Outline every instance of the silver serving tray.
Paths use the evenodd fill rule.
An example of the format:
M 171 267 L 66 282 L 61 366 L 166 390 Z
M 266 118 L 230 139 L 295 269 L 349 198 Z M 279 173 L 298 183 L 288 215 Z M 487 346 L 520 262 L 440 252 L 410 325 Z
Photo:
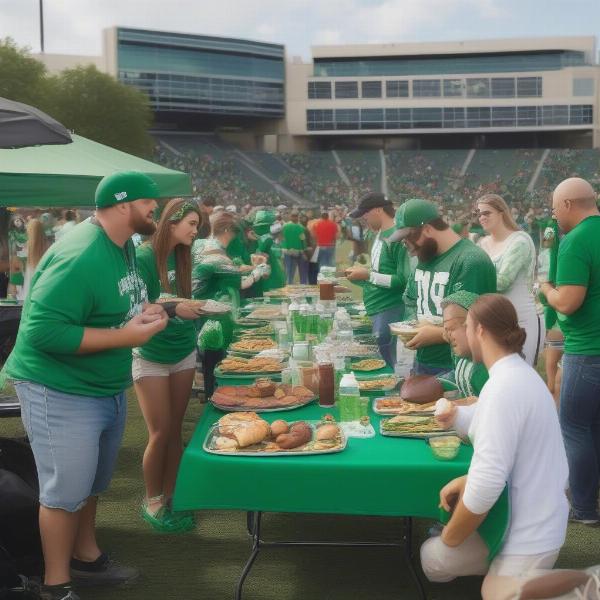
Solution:
M 347 445 L 347 439 L 340 429 L 341 439 L 341 445 L 332 449 L 319 450 L 313 451 L 298 451 L 297 449 L 287 450 L 283 450 L 275 452 L 238 450 L 231 451 L 215 450 L 210 447 L 213 438 L 217 434 L 217 424 L 214 424 L 209 431 L 203 445 L 203 450 L 210 454 L 221 456 L 230 456 L 265 457 L 298 456 L 308 456 L 317 455 L 338 453 L 344 450 Z M 307 422 L 315 432 L 317 423 L 312 422 Z
M 387 400 L 387 397 L 374 398 L 372 405 L 374 412 L 379 415 L 392 417 L 393 416 L 403 415 L 410 416 L 434 416 L 434 410 L 417 411 L 405 412 L 397 412 L 392 409 L 379 409 L 377 405 L 379 400 Z
M 379 429 L 381 435 L 389 437 L 396 437 L 412 439 L 428 439 L 432 437 L 436 437 L 452 435 L 458 435 L 455 431 L 451 430 L 447 430 L 439 432 L 420 433 L 400 432 L 390 431 L 384 430 L 383 425 L 386 420 L 381 420 Z
M 317 399 L 317 396 L 300 403 L 283 407 L 266 408 L 247 406 L 227 406 L 219 404 L 210 399 L 210 401 L 214 407 L 224 412 L 252 412 L 261 413 L 280 412 L 300 408 L 309 404 Z

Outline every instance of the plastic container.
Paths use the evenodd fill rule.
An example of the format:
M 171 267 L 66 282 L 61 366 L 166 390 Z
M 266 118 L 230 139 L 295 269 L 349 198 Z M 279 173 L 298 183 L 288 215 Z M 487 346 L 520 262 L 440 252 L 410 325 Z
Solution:
M 358 383 L 353 373 L 347 373 L 341 378 L 339 389 L 339 405 L 340 421 L 344 422 L 355 421 L 359 421 L 361 414 L 361 401 Z
M 461 439 L 457 436 L 448 435 L 450 436 L 442 436 L 432 437 L 427 440 L 434 456 L 437 460 L 444 461 L 453 460 L 459 453 L 461 443 Z
M 400 340 L 397 347 L 397 353 L 396 362 L 394 366 L 394 371 L 395 375 L 401 378 L 406 378 L 410 375 L 413 368 L 416 352 L 406 347 Z
M 318 364 L 319 380 L 319 405 L 323 407 L 329 407 L 334 405 L 335 401 L 335 378 L 334 367 L 331 362 L 321 362 Z
M 288 308 L 287 320 L 288 326 L 288 330 L 290 334 L 290 338 L 292 342 L 296 341 L 296 333 L 295 333 L 300 306 L 295 297 L 293 297 Z

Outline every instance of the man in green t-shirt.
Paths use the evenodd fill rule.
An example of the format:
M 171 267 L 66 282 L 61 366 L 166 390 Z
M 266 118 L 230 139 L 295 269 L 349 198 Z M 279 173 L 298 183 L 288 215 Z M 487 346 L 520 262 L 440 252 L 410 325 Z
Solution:
M 389 366 L 393 366 L 396 360 L 396 345 L 389 328 L 390 324 L 401 320 L 404 312 L 404 306 L 402 298 L 409 274 L 408 256 L 404 247 L 400 244 L 387 244 L 386 240 L 396 231 L 396 212 L 392 204 L 383 193 L 371 192 L 362 197 L 358 207 L 348 215 L 354 219 L 363 218 L 372 232 L 377 232 L 372 245 L 370 269 L 358 266 L 351 267 L 345 271 L 348 280 L 362 287 L 365 308 L 373 323 L 373 334 L 377 340 L 380 353 Z
M 306 247 L 306 240 L 305 229 L 299 222 L 299 214 L 293 211 L 290 216 L 290 221 L 284 224 L 281 231 L 282 241 L 283 258 L 286 272 L 287 284 L 289 285 L 294 283 L 295 272 L 297 267 L 299 272 L 300 284 L 308 284 L 308 262 L 305 255 Z
M 418 263 L 408 282 L 405 295 L 406 318 L 426 322 L 407 346 L 417 351 L 414 369 L 415 374 L 439 374 L 453 369 L 450 347 L 443 336 L 441 303 L 444 297 L 457 291 L 464 290 L 479 294 L 496 292 L 496 269 L 487 254 L 468 240 L 457 235 L 441 217 L 436 204 L 422 199 L 410 199 L 401 206 L 405 227 L 397 231 L 389 238 L 390 242 L 403 241 L 410 253 L 418 258 Z
M 40 529 L 45 560 L 45 584 L 41 596 L 53 600 L 78 600 L 71 586 L 71 579 L 89 584 L 109 584 L 124 583 L 137 577 L 137 570 L 118 565 L 98 548 L 95 533 L 96 497 L 106 490 L 111 479 L 124 428 L 127 403 L 124 391 L 131 383 L 131 348 L 142 345 L 167 325 L 167 318 L 162 307 L 147 304 L 146 288 L 136 269 L 135 252 L 130 239 L 135 232 L 149 236 L 154 230 L 153 213 L 160 190 L 151 178 L 139 172 L 121 172 L 106 177 L 99 183 L 96 193 L 96 217 L 75 227 L 45 253 L 33 277 L 29 295 L 25 302 L 16 344 L 5 368 L 13 380 L 21 405 L 23 422 L 34 454 L 39 479 Z
M 471 292 L 459 291 L 445 297 L 442 301 L 444 331 L 451 346 L 454 363 L 454 380 L 459 392 L 462 404 L 470 404 L 476 401 L 484 385 L 489 377 L 487 369 L 483 363 L 473 362 L 466 334 L 466 320 L 468 311 L 479 295 Z
M 549 305 L 557 311 L 558 321 L 565 338 L 560 401 L 560 420 L 568 460 L 572 510 L 571 520 L 592 525 L 600 523 L 598 507 L 600 475 L 600 214 L 597 207 L 597 194 L 588 182 L 579 178 L 569 178 L 558 185 L 553 194 L 553 213 L 560 228 L 565 234 L 559 246 L 555 281 L 542 283 L 540 290 L 546 298 Z

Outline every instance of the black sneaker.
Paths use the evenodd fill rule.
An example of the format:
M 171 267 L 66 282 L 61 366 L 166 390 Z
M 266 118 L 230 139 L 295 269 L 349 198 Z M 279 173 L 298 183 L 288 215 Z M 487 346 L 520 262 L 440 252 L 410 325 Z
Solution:
M 40 590 L 39 598 L 42 600 L 80 600 L 80 598 L 73 590 L 72 584 L 70 582 L 65 584 L 51 586 L 43 585 Z
M 78 586 L 121 585 L 131 583 L 139 577 L 139 571 L 134 568 L 121 565 L 110 558 L 107 554 L 103 553 L 95 561 L 91 562 L 82 561 L 75 559 L 71 559 L 71 576 Z
M 584 518 L 577 516 L 575 512 L 571 509 L 569 516 L 569 522 L 582 524 L 590 526 L 596 526 L 600 525 L 600 517 L 590 518 Z

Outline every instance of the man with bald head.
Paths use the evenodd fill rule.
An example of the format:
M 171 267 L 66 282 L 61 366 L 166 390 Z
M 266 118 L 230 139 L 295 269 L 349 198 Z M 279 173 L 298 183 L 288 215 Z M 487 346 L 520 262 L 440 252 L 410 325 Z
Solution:
M 569 464 L 572 511 L 571 520 L 590 525 L 600 524 L 598 508 L 600 477 L 600 214 L 597 207 L 597 194 L 588 182 L 579 178 L 569 178 L 559 184 L 553 194 L 553 214 L 565 236 L 561 242 L 558 255 L 556 281 L 543 283 L 541 288 L 550 306 L 557 310 L 559 323 L 565 337 L 565 349 L 560 401 L 560 420 Z

